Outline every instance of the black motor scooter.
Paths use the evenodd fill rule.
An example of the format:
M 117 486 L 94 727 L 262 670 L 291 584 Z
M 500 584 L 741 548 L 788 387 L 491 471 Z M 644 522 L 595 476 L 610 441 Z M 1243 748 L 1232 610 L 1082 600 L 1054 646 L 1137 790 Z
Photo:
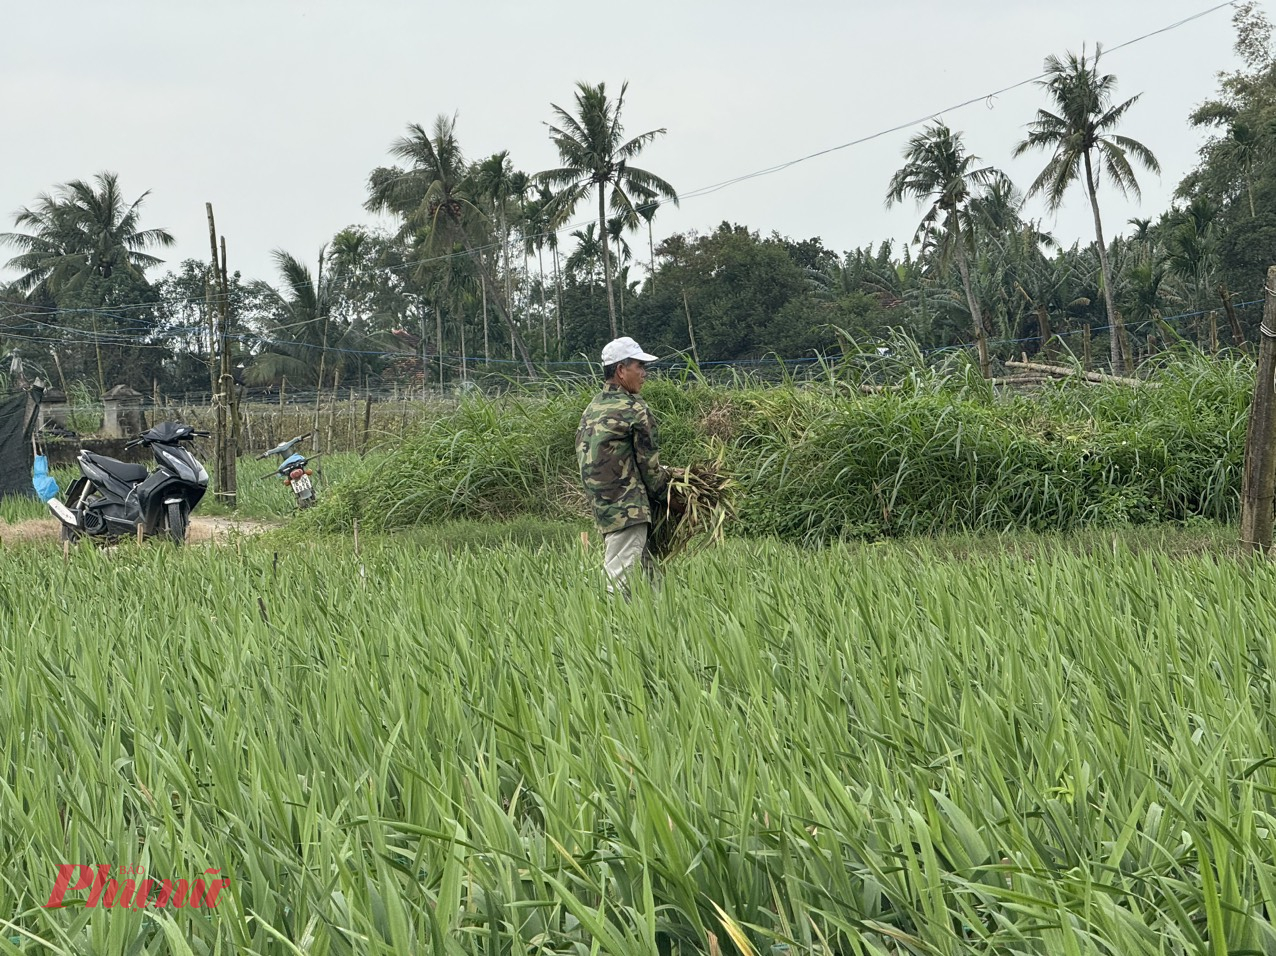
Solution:
M 175 544 L 185 542 L 190 514 L 206 492 L 210 476 L 183 444 L 208 435 L 182 423 L 165 420 L 125 447 L 145 446 L 151 449 L 158 467 L 148 473 L 144 465 L 124 462 L 81 449 L 77 459 L 81 474 L 68 488 L 65 503 L 53 497 L 47 503 L 62 525 L 63 540 L 73 540 L 83 536 L 109 539 L 138 534 L 139 526 L 146 538 L 165 532 Z

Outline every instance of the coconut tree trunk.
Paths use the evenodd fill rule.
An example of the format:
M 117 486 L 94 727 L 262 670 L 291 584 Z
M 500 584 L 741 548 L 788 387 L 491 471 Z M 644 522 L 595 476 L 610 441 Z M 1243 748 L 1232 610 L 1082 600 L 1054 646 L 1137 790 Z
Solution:
M 506 215 L 503 205 L 500 214 L 500 226 L 502 234 L 502 246 L 504 265 L 504 280 L 506 299 L 506 307 L 508 314 L 513 315 L 512 286 L 512 273 L 510 259 L 510 230 L 506 222 Z
M 955 246 L 958 267 L 971 316 L 977 344 L 978 359 L 982 376 L 986 379 L 992 378 L 986 331 L 978 301 L 974 295 L 970 280 L 969 265 L 963 240 L 957 220 L 955 209 L 949 209 L 949 231 Z
M 320 426 L 320 405 L 322 394 L 325 369 L 328 334 L 328 325 L 325 315 L 319 368 L 316 385 L 316 398 L 314 414 L 313 430 L 316 437 L 316 445 L 319 434 Z
M 490 365 L 489 330 L 487 298 L 487 287 L 485 282 L 480 280 L 482 300 L 483 326 L 483 332 L 484 366 Z
M 423 302 L 419 297 L 417 301 L 418 317 L 418 323 L 420 331 L 420 341 L 422 369 L 422 385 L 424 390 L 430 374 L 430 367 L 428 355 L 428 346 L 429 338 L 426 323 L 426 315 Z
M 517 332 L 514 324 L 499 295 L 493 295 L 493 301 L 500 317 L 509 329 L 517 356 L 521 359 L 530 377 L 535 378 L 536 372 L 525 345 Z M 485 287 L 495 284 L 487 269 L 485 264 L 470 240 L 467 231 L 457 222 L 458 229 L 464 249 L 479 271 L 481 283 Z
M 653 294 L 656 290 L 656 280 L 654 260 L 654 243 L 652 227 L 652 222 L 649 218 L 647 221 L 649 237 L 650 274 Z
M 607 233 L 605 210 L 605 183 L 599 183 L 598 206 L 600 246 L 602 256 L 609 311 L 610 330 L 612 339 L 618 338 L 617 318 L 613 292 L 609 248 Z
M 466 345 L 465 326 L 466 318 L 465 309 L 462 307 L 459 328 L 460 341 L 461 363 L 461 377 L 463 385 L 467 380 L 467 362 Z
M 1050 324 L 1048 308 L 1043 304 L 1037 303 L 1035 307 L 1038 320 L 1040 336 L 1042 341 L 1041 350 L 1042 355 L 1048 357 L 1049 355 L 1049 345 L 1052 333 Z
M 1237 317 L 1232 297 L 1224 283 L 1218 283 L 1217 292 L 1221 299 L 1229 324 L 1234 346 L 1247 351 L 1244 333 Z
M 506 221 L 506 212 L 502 198 L 500 212 L 500 227 L 502 235 L 502 244 L 504 264 L 504 278 L 505 306 L 511 338 L 510 343 L 512 362 L 517 360 L 515 339 L 516 335 L 513 319 L 514 314 L 512 272 L 510 258 L 510 230 Z
M 617 259 L 619 286 L 619 319 L 620 329 L 622 333 L 626 333 L 625 312 L 625 296 L 627 281 L 626 267 L 621 265 L 622 261 L 620 242 L 618 238 L 617 245 Z
M 97 316 L 96 312 L 91 315 L 92 328 L 94 336 L 94 340 L 99 390 L 99 397 L 104 396 L 106 392 L 105 386 L 104 367 L 102 352 L 98 330 Z
M 436 344 L 436 349 L 438 361 L 438 386 L 441 392 L 443 387 L 444 373 L 443 325 L 442 318 L 442 311 L 437 297 L 434 301 Z
M 556 336 L 557 340 L 556 349 L 557 360 L 562 361 L 563 321 L 562 288 L 558 249 L 556 245 L 552 248 L 555 276 L 556 310 Z
M 1096 241 L 1101 267 L 1105 305 L 1109 321 L 1110 343 L 1110 360 L 1113 374 L 1118 375 L 1124 374 L 1125 369 L 1124 356 L 1124 328 L 1122 319 L 1115 308 L 1112 290 L 1112 275 L 1106 247 L 1103 236 L 1100 213 L 1089 150 L 1083 153 L 1087 188 L 1091 203 L 1095 227 Z
M 542 309 L 542 326 L 543 354 L 546 360 L 549 356 L 548 343 L 548 331 L 549 319 L 545 291 L 545 278 L 543 258 L 543 245 L 538 243 L 537 248 L 540 294 Z

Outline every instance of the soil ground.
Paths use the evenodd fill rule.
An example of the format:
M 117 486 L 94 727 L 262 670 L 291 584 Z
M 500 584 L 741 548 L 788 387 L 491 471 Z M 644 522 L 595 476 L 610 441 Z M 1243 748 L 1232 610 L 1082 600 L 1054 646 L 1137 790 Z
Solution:
M 259 520 L 224 517 L 196 517 L 191 519 L 187 540 L 192 544 L 207 543 L 223 543 L 233 535 L 255 535 L 276 526 L 276 524 Z M 60 525 L 54 518 L 44 519 L 31 519 L 14 523 L 0 522 L 0 542 L 34 542 L 41 541 L 58 542 L 60 538 Z

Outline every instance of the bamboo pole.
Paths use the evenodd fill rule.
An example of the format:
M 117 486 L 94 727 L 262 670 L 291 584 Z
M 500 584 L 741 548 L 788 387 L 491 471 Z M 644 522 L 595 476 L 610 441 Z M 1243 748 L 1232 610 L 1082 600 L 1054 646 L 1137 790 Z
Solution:
M 1242 549 L 1250 553 L 1270 554 L 1273 534 L 1273 493 L 1276 486 L 1276 364 L 1276 266 L 1269 266 L 1266 279 L 1264 309 L 1261 328 L 1255 385 L 1247 432 L 1243 476 L 1240 542 Z
M 687 295 L 684 288 L 682 291 L 682 296 L 687 323 L 690 344 L 693 360 L 696 364 L 698 369 L 700 363 L 694 333 L 692 319 L 689 307 Z
M 231 431 L 232 424 L 229 418 L 230 395 L 233 384 L 230 373 L 228 346 L 228 328 L 226 272 L 225 265 L 225 243 L 223 237 L 219 254 L 213 209 L 210 201 L 206 204 L 211 252 L 210 284 L 218 290 L 216 298 L 217 312 L 219 317 L 217 343 L 220 354 L 220 371 L 217 377 L 217 385 L 211 398 L 215 409 L 215 471 L 217 480 L 214 494 L 234 507 L 236 491 Z
M 1091 382 L 1119 384 L 1135 387 L 1158 387 L 1157 383 L 1148 382 L 1135 378 L 1111 375 L 1106 373 L 1079 370 L 1072 368 L 1025 361 L 1007 361 L 1003 363 L 1009 368 L 1022 368 L 1026 370 L 1040 372 L 1056 376 L 1067 377 L 1081 377 Z

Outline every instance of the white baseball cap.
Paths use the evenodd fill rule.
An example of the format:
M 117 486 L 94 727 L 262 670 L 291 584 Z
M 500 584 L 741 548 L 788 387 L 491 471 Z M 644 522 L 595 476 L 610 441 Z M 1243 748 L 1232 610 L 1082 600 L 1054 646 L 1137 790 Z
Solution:
M 643 351 L 636 341 L 630 337 L 621 337 L 610 342 L 603 347 L 601 355 L 602 364 L 607 367 L 629 359 L 634 359 L 645 362 L 651 362 L 658 361 L 657 357 Z

